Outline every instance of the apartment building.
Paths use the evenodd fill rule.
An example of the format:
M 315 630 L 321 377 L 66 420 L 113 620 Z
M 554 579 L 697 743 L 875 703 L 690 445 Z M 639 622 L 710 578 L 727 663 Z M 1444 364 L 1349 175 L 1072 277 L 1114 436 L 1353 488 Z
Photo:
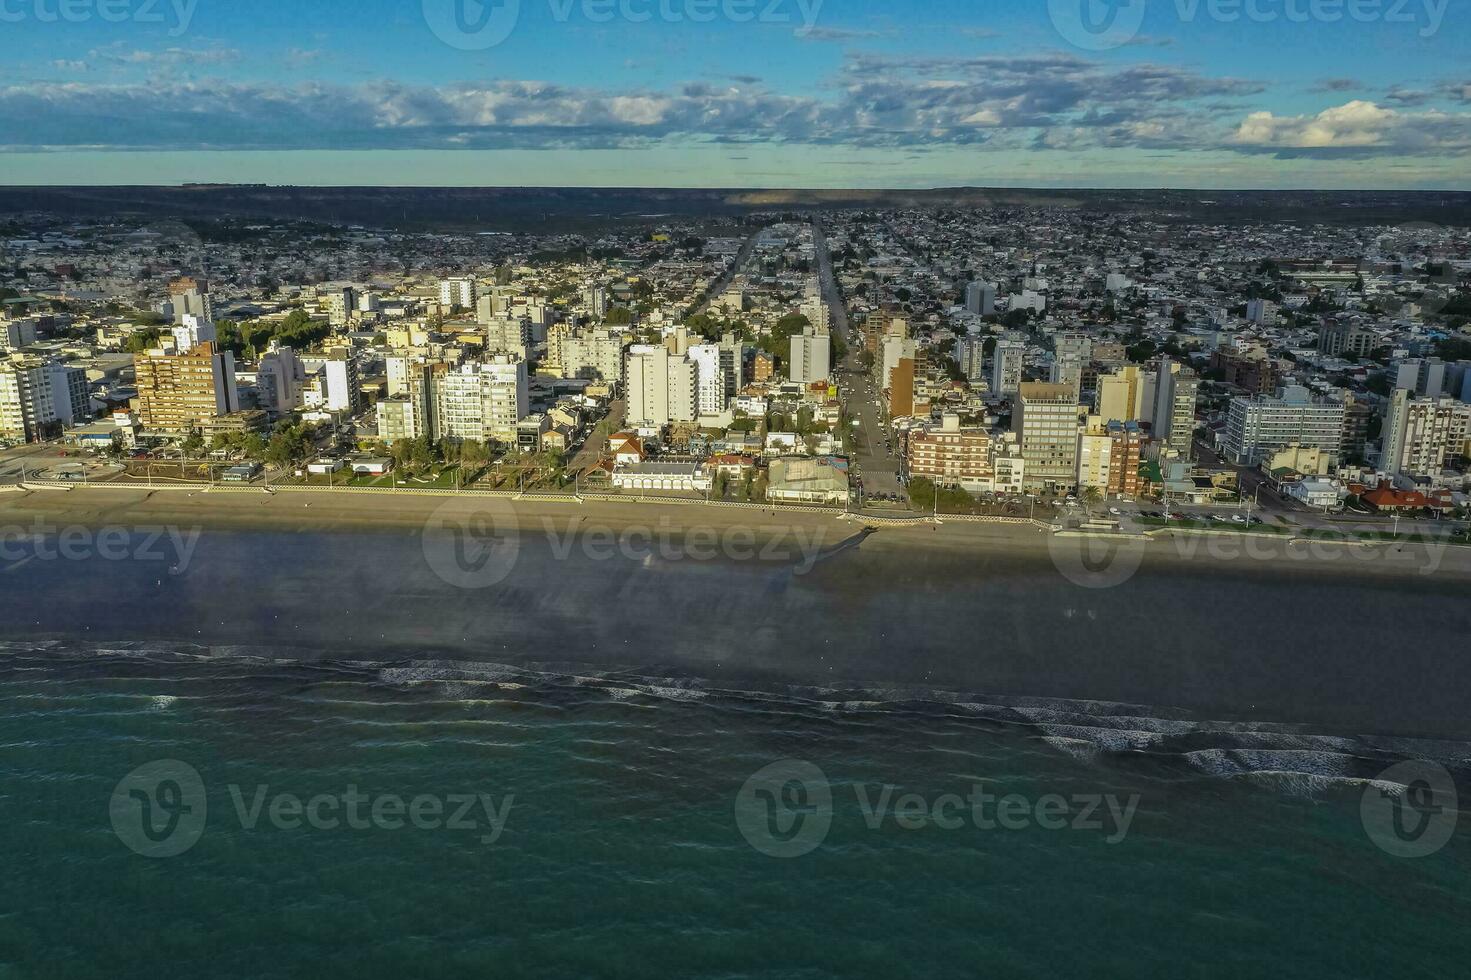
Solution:
M 1471 434 L 1471 405 L 1448 398 L 1413 398 L 1410 390 L 1401 388 L 1394 391 L 1385 415 L 1380 468 L 1389 473 L 1414 477 L 1437 477 L 1450 462 L 1464 453 Z
M 994 484 L 991 460 L 993 439 L 984 428 L 961 429 L 959 415 L 945 414 L 939 427 L 912 431 L 909 436 L 905 460 L 908 476 L 928 479 L 938 485 L 959 487 L 972 492 L 989 491 Z
M 217 351 L 213 343 L 205 343 L 184 352 L 156 349 L 134 358 L 138 394 L 135 404 L 140 425 L 147 431 L 174 435 L 192 433 L 205 419 L 226 415 L 239 410 L 233 352 Z
M 791 361 L 789 365 L 789 379 L 800 384 L 808 384 L 828 380 L 831 372 L 831 336 L 808 326 L 800 334 L 790 337 Z
M 511 445 L 516 441 L 517 423 L 529 413 L 529 381 L 526 362 L 511 355 L 501 354 L 432 374 L 433 439 L 466 439 Z
M 698 367 L 688 356 L 672 356 L 667 348 L 661 345 L 635 345 L 629 349 L 625 363 L 626 389 L 626 423 L 631 427 L 662 427 L 673 422 L 692 422 L 698 419 Z
M 1192 370 L 1168 359 L 1160 361 L 1155 388 L 1155 406 L 1153 414 L 1153 430 L 1156 440 L 1185 460 L 1193 458 L 1196 405 L 1200 381 Z
M 1025 484 L 1028 490 L 1047 490 L 1070 489 L 1076 485 L 1079 426 L 1079 407 L 1070 386 L 1026 381 L 1019 386 L 1017 404 L 1013 412 L 1013 431 L 1018 435 L 1025 464 Z
M 1313 398 L 1307 389 L 1297 386 L 1287 386 L 1275 396 L 1237 396 L 1229 405 L 1224 448 L 1225 455 L 1239 465 L 1256 466 L 1270 453 L 1295 444 L 1338 453 L 1342 444 L 1345 410 L 1343 402 Z
M 85 422 L 91 415 L 85 371 L 49 359 L 24 356 L 14 356 L 0 361 L 0 437 L 14 440 L 31 441 L 47 437 L 60 428 Z
M 1022 381 L 1026 345 L 1024 341 L 1011 337 L 1001 337 L 994 347 L 990 384 L 991 393 L 999 397 L 1009 397 L 1016 394 Z

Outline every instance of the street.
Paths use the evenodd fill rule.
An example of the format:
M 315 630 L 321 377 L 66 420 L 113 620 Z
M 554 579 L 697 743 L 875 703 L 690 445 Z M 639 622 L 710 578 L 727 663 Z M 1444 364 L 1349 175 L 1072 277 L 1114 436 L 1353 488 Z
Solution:
M 854 449 L 851 461 L 856 473 L 863 481 L 865 497 L 871 499 L 878 494 L 891 494 L 903 497 L 905 492 L 898 479 L 898 460 L 885 419 L 875 403 L 881 394 L 871 375 L 863 369 L 861 358 L 864 342 L 851 331 L 845 303 L 837 286 L 830 253 L 820 223 L 814 220 L 814 238 L 822 296 L 829 306 L 833 330 L 847 347 L 846 357 L 836 370 L 840 398 L 849 418 Z M 852 419 L 860 423 L 855 427 L 851 426 Z

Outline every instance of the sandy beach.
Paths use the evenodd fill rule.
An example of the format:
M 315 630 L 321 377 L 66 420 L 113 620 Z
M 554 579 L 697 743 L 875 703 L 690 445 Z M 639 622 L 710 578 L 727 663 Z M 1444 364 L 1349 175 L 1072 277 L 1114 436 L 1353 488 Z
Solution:
M 1124 541 L 1048 534 L 1031 526 L 952 523 L 868 529 L 838 514 L 629 502 L 563 502 L 381 494 L 147 493 L 79 490 L 0 494 L 0 618 L 11 641 L 183 643 L 302 660 L 444 660 L 515 664 L 575 664 L 728 687 L 830 686 L 866 692 L 905 688 L 1099 701 L 1195 711 L 1212 718 L 1316 724 L 1329 731 L 1471 737 L 1464 704 L 1471 665 L 1460 653 L 1470 626 L 1468 550 L 1403 543 L 1366 546 L 1229 534 Z M 1416 624 L 1416 644 L 1403 642 L 1406 623 Z

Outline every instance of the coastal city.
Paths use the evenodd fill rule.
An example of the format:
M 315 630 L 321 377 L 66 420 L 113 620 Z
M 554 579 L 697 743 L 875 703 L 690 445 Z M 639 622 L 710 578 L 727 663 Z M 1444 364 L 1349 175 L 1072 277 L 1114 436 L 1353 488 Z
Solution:
M 684 498 L 713 502 L 824 507 L 897 519 L 954 516 L 1030 519 L 1094 531 L 1207 526 L 1271 532 L 1424 521 L 1463 534 L 1471 481 L 1471 232 L 1434 225 L 1220 225 L 1163 214 L 1099 214 L 1054 208 L 937 209 L 754 214 L 613 229 L 599 235 L 409 233 L 295 222 L 72 221 L 50 214 L 19 215 L 0 230 L 0 480 L 12 485 L 325 486 Z

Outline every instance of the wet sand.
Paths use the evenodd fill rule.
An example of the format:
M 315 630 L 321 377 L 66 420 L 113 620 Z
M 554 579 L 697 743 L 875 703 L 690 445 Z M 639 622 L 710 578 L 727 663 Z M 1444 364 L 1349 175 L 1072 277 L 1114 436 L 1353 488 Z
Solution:
M 1026 526 L 950 524 L 865 532 L 833 515 L 614 502 L 578 505 L 524 500 L 482 515 L 503 546 L 485 567 L 454 565 L 456 538 L 437 528 L 445 498 L 377 495 L 131 494 L 117 490 L 0 494 L 0 528 L 122 526 L 139 535 L 164 524 L 194 541 L 185 561 L 167 537 L 155 542 L 158 559 L 0 560 L 0 616 L 8 640 L 186 642 L 313 659 L 446 659 L 517 663 L 578 663 L 734 687 L 794 684 L 877 689 L 898 686 L 1044 698 L 1094 699 L 1191 710 L 1214 718 L 1315 724 L 1329 731 L 1471 737 L 1471 659 L 1463 654 L 1471 626 L 1467 550 L 1324 545 L 1290 552 L 1285 541 L 1260 541 L 1252 555 L 1239 535 L 1133 544 L 1053 537 Z

